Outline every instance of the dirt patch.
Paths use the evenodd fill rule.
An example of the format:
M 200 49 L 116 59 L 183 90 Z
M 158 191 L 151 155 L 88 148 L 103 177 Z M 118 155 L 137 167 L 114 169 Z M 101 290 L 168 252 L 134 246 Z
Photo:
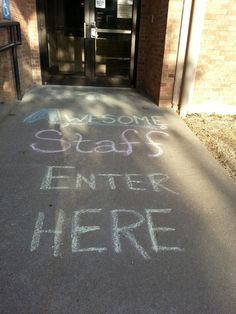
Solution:
M 184 120 L 188 126 L 197 136 L 200 140 L 208 149 L 213 155 L 223 166 L 227 171 L 230 176 L 236 181 L 236 115 L 216 115 L 196 114 L 192 114 L 187 116 Z

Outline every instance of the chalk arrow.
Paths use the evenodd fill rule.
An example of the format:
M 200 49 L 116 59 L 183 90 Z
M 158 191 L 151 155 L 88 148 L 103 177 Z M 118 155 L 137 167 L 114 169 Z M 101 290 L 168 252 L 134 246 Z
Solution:
M 43 109 L 41 110 L 36 112 L 30 115 L 23 120 L 24 123 L 31 124 L 41 120 L 50 120 L 48 121 L 52 124 L 56 124 L 60 123 L 60 118 L 59 113 L 57 109 Z

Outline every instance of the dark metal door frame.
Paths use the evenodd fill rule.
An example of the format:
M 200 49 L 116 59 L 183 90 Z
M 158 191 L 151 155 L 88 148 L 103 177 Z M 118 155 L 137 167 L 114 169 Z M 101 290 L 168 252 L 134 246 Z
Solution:
M 139 27 L 140 0 L 134 0 L 133 5 L 133 17 L 131 41 L 131 51 L 130 74 L 129 80 L 125 79 L 109 77 L 95 77 L 95 40 L 89 35 L 85 37 L 85 51 L 89 51 L 90 53 L 86 55 L 85 61 L 86 63 L 86 76 L 80 76 L 71 74 L 70 76 L 60 75 L 53 75 L 53 80 L 49 72 L 49 58 L 47 42 L 46 10 L 46 0 L 36 0 L 39 39 L 40 57 L 42 80 L 43 84 L 51 84 L 74 85 L 109 86 L 126 86 L 135 87 L 137 62 L 138 35 Z M 87 6 L 85 9 L 85 23 L 87 24 L 86 31 L 90 35 L 90 25 L 95 19 L 95 7 L 94 0 L 85 1 Z

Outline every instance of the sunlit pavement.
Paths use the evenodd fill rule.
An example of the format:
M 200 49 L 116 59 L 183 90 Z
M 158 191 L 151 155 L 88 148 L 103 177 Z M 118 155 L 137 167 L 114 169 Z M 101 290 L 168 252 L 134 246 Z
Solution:
M 236 313 L 236 207 L 235 184 L 173 111 L 169 109 L 159 108 L 145 97 L 130 89 L 90 88 L 49 86 L 32 89 L 11 111 L 0 123 L 0 150 L 1 270 L 1 290 L 0 313 L 190 313 Z

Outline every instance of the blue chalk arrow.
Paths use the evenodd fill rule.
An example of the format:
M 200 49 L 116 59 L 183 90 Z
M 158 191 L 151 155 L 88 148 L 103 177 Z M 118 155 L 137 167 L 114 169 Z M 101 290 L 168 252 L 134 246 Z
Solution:
M 41 110 L 36 112 L 30 115 L 23 120 L 24 123 L 31 124 L 41 120 L 50 120 L 48 121 L 52 124 L 56 124 L 60 123 L 60 118 L 59 113 L 57 109 L 43 109 Z

